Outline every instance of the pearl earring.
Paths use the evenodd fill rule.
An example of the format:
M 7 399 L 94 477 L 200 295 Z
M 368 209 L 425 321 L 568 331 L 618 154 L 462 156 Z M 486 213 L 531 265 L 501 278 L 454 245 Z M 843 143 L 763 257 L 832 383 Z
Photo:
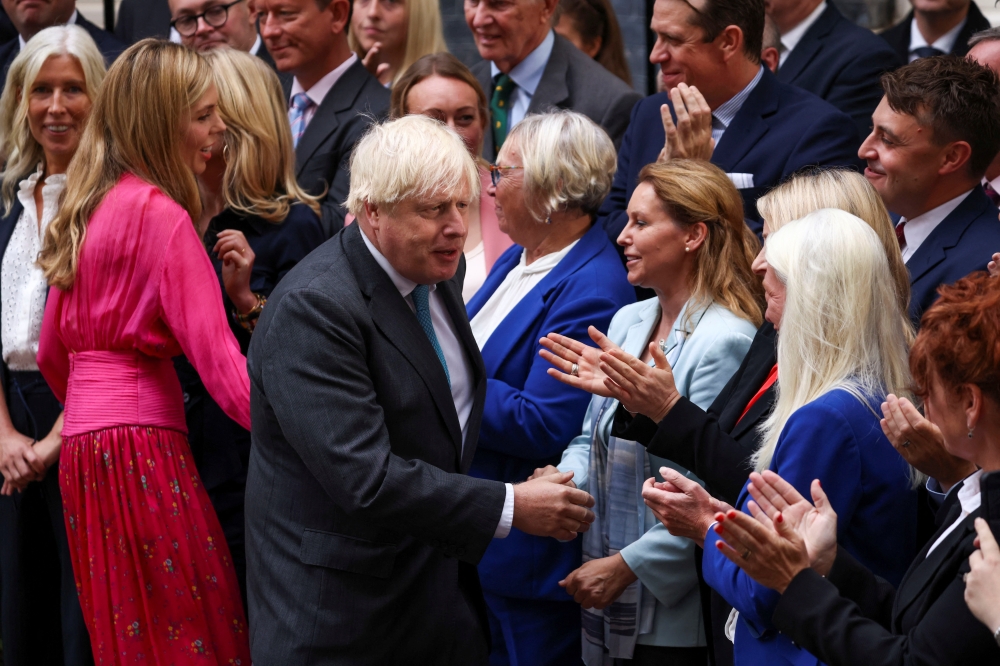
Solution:
M 685 246 L 685 252 L 690 252 L 690 248 L 689 246 Z

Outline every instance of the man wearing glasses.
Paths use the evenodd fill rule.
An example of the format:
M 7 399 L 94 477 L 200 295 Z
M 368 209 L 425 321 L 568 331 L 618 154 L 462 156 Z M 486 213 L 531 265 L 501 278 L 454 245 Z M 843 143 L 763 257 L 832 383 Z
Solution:
M 276 70 L 274 61 L 262 41 L 257 29 L 257 13 L 251 0 L 169 0 L 171 19 L 170 25 L 178 34 L 183 44 L 200 52 L 226 46 L 258 56 Z
M 1 4 L 18 33 L 18 38 L 0 47 L 0 61 L 2 69 L 0 73 L 0 90 L 5 85 L 8 68 L 28 40 L 43 29 L 57 25 L 74 24 L 84 28 L 94 40 L 109 66 L 126 47 L 111 34 L 99 28 L 77 12 L 75 0 L 44 0 L 37 2 L 19 2 L 15 0 L 2 0 Z

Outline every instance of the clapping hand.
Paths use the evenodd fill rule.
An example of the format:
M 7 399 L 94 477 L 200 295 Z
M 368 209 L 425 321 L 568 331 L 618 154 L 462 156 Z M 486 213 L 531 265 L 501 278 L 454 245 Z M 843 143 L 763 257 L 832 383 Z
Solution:
M 671 115 L 670 107 L 665 104 L 661 106 L 661 117 L 665 134 L 665 144 L 656 161 L 662 162 L 675 158 L 685 158 L 710 160 L 713 152 L 715 143 L 712 137 L 712 113 L 704 97 L 697 88 L 681 83 L 670 91 L 670 96 L 677 119 L 676 125 Z
M 362 59 L 362 64 L 369 72 L 372 76 L 378 79 L 389 69 L 390 64 L 386 62 L 379 62 L 379 58 L 380 50 L 382 46 L 381 42 L 375 42 Z
M 1000 274 L 1000 252 L 992 254 L 992 260 L 987 264 L 987 269 L 991 277 L 998 277 Z
M 712 522 L 714 514 L 732 508 L 712 496 L 701 485 L 669 467 L 661 467 L 660 472 L 663 482 L 656 482 L 652 477 L 643 484 L 642 495 L 645 503 L 672 535 L 689 538 L 700 546 Z
M 881 407 L 884 417 L 880 422 L 883 431 L 894 447 L 907 462 L 919 471 L 937 480 L 945 492 L 955 484 L 975 471 L 975 465 L 952 455 L 944 447 L 943 437 L 938 427 L 924 417 L 908 399 L 889 394 Z
M 974 615 L 988 627 L 991 632 L 996 632 L 1000 627 L 1000 548 L 987 522 L 981 518 L 976 518 L 975 525 L 978 535 L 976 542 L 978 549 L 969 557 L 970 571 L 965 577 L 966 587 L 964 596 L 967 604 Z
M 620 401 L 630 413 L 641 413 L 656 422 L 661 421 L 673 407 L 681 397 L 674 380 L 671 367 L 658 343 L 652 341 L 649 345 L 649 350 L 655 365 L 651 366 L 618 348 L 608 350 L 600 355 L 599 370 L 606 376 L 604 383 L 611 396 Z
M 550 376 L 566 384 L 605 398 L 614 397 L 608 390 L 605 373 L 600 369 L 600 359 L 602 351 L 622 350 L 595 327 L 591 326 L 588 330 L 590 337 L 600 348 L 595 348 L 578 341 L 556 333 L 550 333 L 539 341 L 542 347 L 539 351 L 540 356 L 554 366 L 546 371 Z

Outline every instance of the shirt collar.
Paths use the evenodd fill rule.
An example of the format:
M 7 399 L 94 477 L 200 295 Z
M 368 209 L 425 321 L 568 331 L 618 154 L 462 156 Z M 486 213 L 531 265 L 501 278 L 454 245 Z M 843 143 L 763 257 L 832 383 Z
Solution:
M 251 48 L 249 52 L 252 55 L 256 56 L 259 52 L 262 45 L 262 40 L 259 32 L 256 37 L 255 41 Z
M 305 92 L 311 101 L 318 107 L 322 105 L 322 103 L 329 92 L 341 77 L 358 59 L 356 54 L 352 53 L 349 58 L 336 68 L 324 76 L 306 92 L 297 78 L 297 76 L 293 81 L 291 92 L 291 97 L 294 97 L 297 93 Z
M 378 265 L 384 270 L 398 290 L 403 298 L 408 297 L 417 286 L 417 283 L 407 278 L 399 273 L 374 245 L 363 230 L 361 230 L 362 239 Z M 435 291 L 437 285 L 428 285 L 428 291 L 431 292 Z
M 808 30 L 818 19 L 828 6 L 825 0 L 816 7 L 814 11 L 796 26 L 781 36 L 781 43 L 785 50 L 789 52 L 794 49 Z
M 78 17 L 78 12 L 75 8 L 73 12 L 66 25 L 76 25 Z M 18 36 L 19 46 L 19 50 L 21 50 L 26 46 L 26 42 L 20 34 Z
M 899 223 L 905 223 L 905 233 L 907 246 L 918 248 L 922 243 L 944 219 L 950 215 L 973 190 L 969 190 L 956 197 L 912 219 L 901 217 Z
M 928 44 L 918 27 L 915 16 L 911 21 L 909 53 L 913 53 L 917 49 L 922 47 L 929 46 L 936 48 L 947 54 L 950 53 L 955 44 L 959 33 L 965 25 L 967 18 L 957 25 L 951 30 L 939 38 L 932 44 Z
M 507 74 L 518 87 L 531 95 L 535 93 L 551 55 L 554 45 L 554 32 L 550 30 L 541 44 L 530 53 Z M 500 72 L 495 63 L 491 62 L 491 76 L 495 78 Z
M 980 480 L 984 470 L 979 470 L 966 478 L 961 489 L 958 491 L 957 498 L 961 506 L 963 514 L 970 514 L 976 510 L 981 506 L 981 495 Z
M 763 75 L 764 68 L 761 66 L 756 75 L 746 87 L 736 95 L 729 100 L 722 104 L 712 112 L 713 119 L 721 125 L 723 129 L 727 129 L 753 90 L 760 81 Z

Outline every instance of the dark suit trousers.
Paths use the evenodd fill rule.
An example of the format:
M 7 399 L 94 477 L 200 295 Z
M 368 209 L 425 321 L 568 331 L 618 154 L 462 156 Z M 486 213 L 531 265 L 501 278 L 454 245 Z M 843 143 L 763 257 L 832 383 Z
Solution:
M 2 628 L 4 666 L 78 666 L 94 664 L 88 634 L 79 603 L 68 546 L 58 479 L 58 464 L 50 468 L 42 481 L 30 483 L 24 492 L 0 498 L 0 624 Z M 13 425 L 22 434 L 38 440 L 47 435 L 63 409 L 38 372 L 12 372 L 6 399 Z

